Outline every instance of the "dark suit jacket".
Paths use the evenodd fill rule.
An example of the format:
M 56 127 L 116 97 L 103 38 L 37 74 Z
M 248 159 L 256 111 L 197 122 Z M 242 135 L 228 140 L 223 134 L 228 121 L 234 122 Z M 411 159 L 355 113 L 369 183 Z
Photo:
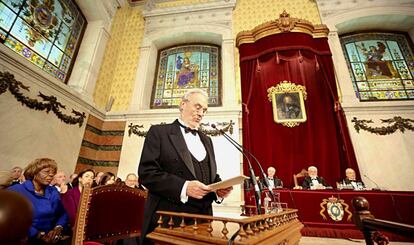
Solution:
M 283 183 L 282 180 L 276 177 L 274 177 L 273 180 L 274 184 L 274 188 L 279 188 L 283 187 Z M 259 182 L 262 182 L 259 184 L 261 184 L 263 188 L 267 188 L 266 183 L 265 185 L 265 180 L 263 179 Z M 271 181 L 270 178 L 269 181 Z
M 216 195 L 212 192 L 207 195 L 201 200 L 189 197 L 188 202 L 184 204 L 181 200 L 180 196 L 182 188 L 186 180 L 196 180 L 196 176 L 190 152 L 187 147 L 179 125 L 178 119 L 171 124 L 157 125 L 152 125 L 147 134 L 144 144 L 138 171 L 139 179 L 142 184 L 148 189 L 148 196 L 144 212 L 146 214 L 143 222 L 142 231 L 142 237 L 153 230 L 157 224 L 157 215 L 154 213 L 159 210 L 168 211 L 207 214 L 212 214 L 212 209 L 211 205 L 212 201 L 216 199 Z M 216 172 L 217 170 L 212 142 L 210 138 L 199 131 L 199 136 L 205 147 L 210 165 L 211 183 L 220 181 L 220 177 Z
M 310 189 L 310 188 L 312 181 L 310 176 L 306 176 L 303 181 L 302 185 L 303 189 Z M 330 186 L 328 185 L 330 184 L 327 184 L 325 180 L 321 177 L 317 176 L 317 179 L 319 183 L 326 187 Z
M 344 179 L 343 179 L 341 183 L 343 183 L 347 185 L 351 185 L 351 183 L 352 181 L 347 178 L 346 178 Z M 363 182 L 361 181 L 356 181 L 357 183 L 361 183 L 363 188 L 365 188 L 365 186 Z

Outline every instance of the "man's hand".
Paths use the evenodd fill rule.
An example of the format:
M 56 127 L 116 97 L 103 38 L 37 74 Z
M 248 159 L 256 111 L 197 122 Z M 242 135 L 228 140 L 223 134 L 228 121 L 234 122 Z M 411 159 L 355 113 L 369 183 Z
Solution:
M 196 180 L 192 180 L 194 181 L 188 181 L 188 184 L 186 192 L 187 196 L 192 197 L 197 199 L 201 199 L 207 194 L 210 192 L 211 192 L 211 188 L 210 188 L 204 184 Z
M 233 189 L 233 188 L 231 185 L 230 187 L 222 189 L 218 189 L 216 192 L 217 196 L 221 198 L 225 198 L 230 194 Z

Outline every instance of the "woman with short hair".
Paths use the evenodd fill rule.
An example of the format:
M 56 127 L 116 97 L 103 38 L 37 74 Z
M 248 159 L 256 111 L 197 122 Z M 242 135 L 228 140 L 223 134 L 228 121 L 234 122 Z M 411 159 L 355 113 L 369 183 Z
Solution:
M 28 244 L 56 244 L 61 242 L 63 231 L 68 222 L 68 217 L 62 205 L 59 192 L 52 186 L 50 184 L 57 170 L 57 165 L 54 160 L 47 158 L 40 158 L 31 162 L 25 169 L 24 173 L 26 181 L 19 185 L 14 185 L 8 188 L 9 190 L 19 192 L 31 202 L 33 209 L 33 215 L 32 224 L 30 228 L 29 235 Z

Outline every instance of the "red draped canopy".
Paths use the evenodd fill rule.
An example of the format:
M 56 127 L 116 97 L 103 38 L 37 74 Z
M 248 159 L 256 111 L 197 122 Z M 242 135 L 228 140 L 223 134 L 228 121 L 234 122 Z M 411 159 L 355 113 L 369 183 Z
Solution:
M 334 70 L 327 38 L 314 38 L 309 34 L 288 32 L 269 36 L 260 39 L 253 43 L 244 43 L 239 46 L 243 111 L 243 142 L 245 147 L 255 155 L 265 168 L 272 166 L 276 167 L 278 177 L 283 180 L 285 187 L 293 186 L 293 174 L 298 173 L 303 168 L 314 165 L 319 169 L 319 175 L 325 178 L 330 185 L 335 186 L 335 182 L 345 177 L 345 168 L 352 167 L 360 177 L 344 114 L 339 102 Z M 295 127 L 291 128 L 275 123 L 273 119 L 272 103 L 268 100 L 267 89 L 285 80 L 306 87 L 307 97 L 305 104 L 307 121 Z M 244 172 L 248 174 L 248 168 L 244 163 Z M 254 166 L 255 172 L 258 173 L 258 168 Z

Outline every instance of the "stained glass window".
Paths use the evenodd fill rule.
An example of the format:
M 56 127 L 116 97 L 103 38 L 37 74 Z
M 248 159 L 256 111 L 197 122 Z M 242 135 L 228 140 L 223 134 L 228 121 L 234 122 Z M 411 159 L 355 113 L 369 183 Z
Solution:
M 344 51 L 356 95 L 362 101 L 406 100 L 414 99 L 414 81 L 413 83 L 414 68 L 413 53 L 409 42 L 406 35 L 398 33 L 361 33 L 359 34 L 348 35 L 340 37 L 343 50 Z
M 73 0 L 0 0 L 0 42 L 22 56 L 48 73 L 62 81 L 66 82 L 72 66 L 82 35 L 87 23 L 85 18 L 76 5 Z
M 159 55 L 152 98 L 151 108 L 164 108 L 179 107 L 180 99 L 187 90 L 193 88 L 199 88 L 205 91 L 209 96 L 209 106 L 217 106 L 221 105 L 220 90 L 220 48 L 216 46 L 203 44 L 204 45 L 191 45 L 177 46 L 159 51 Z

